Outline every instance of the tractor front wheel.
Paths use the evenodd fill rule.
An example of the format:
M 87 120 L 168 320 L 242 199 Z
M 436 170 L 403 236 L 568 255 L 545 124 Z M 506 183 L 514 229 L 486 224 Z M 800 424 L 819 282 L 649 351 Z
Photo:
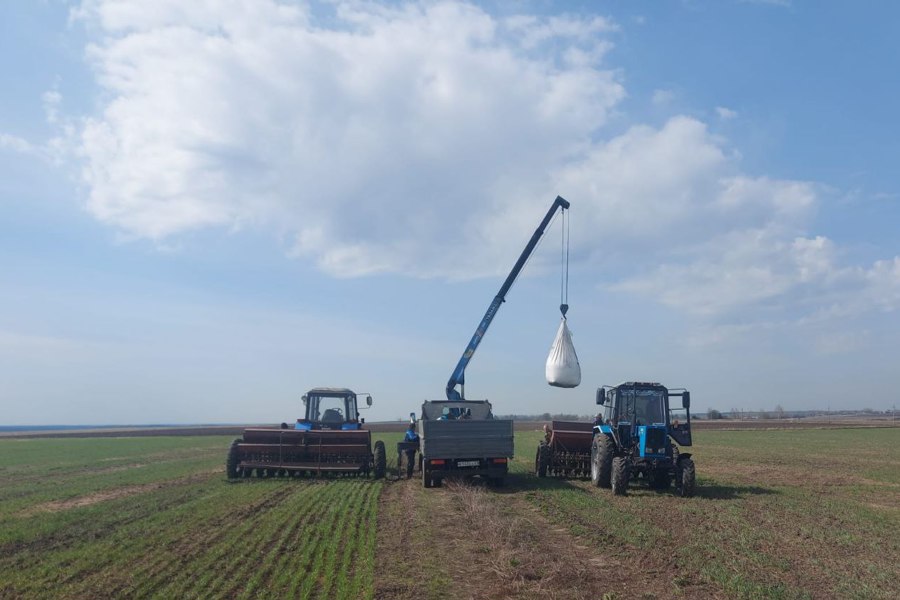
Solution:
M 599 434 L 595 439 L 592 445 L 591 466 L 591 481 L 594 486 L 604 488 L 610 488 L 613 462 L 612 441 L 605 434 Z
M 695 481 L 696 477 L 695 470 L 695 466 L 693 460 L 688 457 L 679 461 L 679 467 L 676 472 L 676 482 L 678 495 L 682 497 L 693 497 L 695 490 Z
M 628 481 L 629 477 L 628 462 L 625 457 L 614 457 L 612 463 L 611 486 L 615 495 L 622 496 L 627 495 Z
M 384 442 L 379 440 L 375 442 L 374 449 L 374 479 L 380 479 L 385 477 L 386 469 L 386 452 Z

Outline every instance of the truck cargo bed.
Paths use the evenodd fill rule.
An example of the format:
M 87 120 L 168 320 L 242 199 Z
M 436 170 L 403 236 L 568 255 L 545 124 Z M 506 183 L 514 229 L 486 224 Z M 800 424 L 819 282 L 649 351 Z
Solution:
M 509 420 L 486 419 L 488 420 L 429 420 L 419 421 L 419 434 L 421 438 L 423 455 L 426 459 L 447 458 L 457 459 L 463 458 L 508 457 L 514 456 L 513 429 L 513 422 Z

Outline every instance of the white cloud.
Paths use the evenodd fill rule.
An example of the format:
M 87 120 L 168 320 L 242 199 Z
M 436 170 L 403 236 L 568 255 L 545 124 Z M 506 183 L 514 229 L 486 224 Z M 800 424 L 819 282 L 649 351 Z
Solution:
M 656 89 L 653 93 L 651 99 L 653 104 L 661 106 L 668 105 L 674 100 L 675 96 L 675 92 L 671 90 L 665 89 Z
M 87 2 L 79 14 L 104 32 L 89 53 L 99 81 L 110 98 L 101 115 L 88 120 L 82 135 L 90 211 L 100 219 L 136 236 L 159 239 L 201 227 L 271 226 L 297 238 L 293 253 L 311 258 L 334 275 L 351 275 L 388 270 L 425 274 L 441 273 L 455 263 L 466 269 L 482 262 L 447 249 L 471 241 L 486 212 L 506 210 L 511 187 L 541 181 L 541 174 L 582 150 L 624 92 L 614 73 L 593 62 L 609 44 L 600 34 L 614 28 L 607 20 L 558 18 L 498 21 L 473 5 L 446 3 L 401 5 L 395 8 L 350 3 L 338 5 L 333 28 L 313 25 L 305 13 L 267 2 L 203 5 L 161 2 L 146 10 L 144 2 Z
M 20 137 L 4 133 L 0 133 L 0 148 L 10 150 L 21 154 L 32 155 L 39 154 L 39 148 L 35 146 L 26 140 Z
M 730 120 L 735 118 L 739 115 L 737 112 L 731 109 L 724 107 L 719 106 L 715 108 L 716 113 L 721 120 Z
M 834 313 L 836 307 L 891 310 L 899 305 L 900 258 L 864 267 L 843 264 L 839 245 L 810 230 L 823 188 L 811 182 L 779 180 L 742 173 L 739 153 L 695 118 L 677 116 L 659 127 L 636 124 L 617 137 L 604 136 L 604 125 L 625 96 L 619 71 L 604 62 L 618 25 L 605 18 L 516 16 L 498 19 L 475 5 L 450 2 L 396 4 L 336 3 L 330 15 L 313 14 L 305 8 L 271 1 L 199 3 L 88 0 L 75 13 L 95 39 L 87 52 L 103 94 L 102 111 L 86 120 L 78 132 L 90 213 L 127 235 L 168 244 L 180 234 L 203 228 L 263 228 L 290 241 L 285 251 L 339 277 L 391 271 L 414 276 L 468 277 L 505 272 L 538 218 L 558 192 L 573 202 L 572 239 L 577 258 L 600 266 L 598 280 L 615 289 L 649 297 L 713 323 L 745 310 L 756 323 L 772 322 L 771 306 L 790 305 L 803 318 Z M 658 88 L 653 103 L 671 103 L 675 92 Z M 735 118 L 736 111 L 717 106 L 720 119 Z

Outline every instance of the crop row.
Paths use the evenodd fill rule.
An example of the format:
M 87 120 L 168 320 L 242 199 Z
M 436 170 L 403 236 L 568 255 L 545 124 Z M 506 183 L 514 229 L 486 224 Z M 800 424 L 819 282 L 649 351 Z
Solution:
M 209 446 L 187 451 L 187 446 L 167 451 L 164 441 L 148 447 L 143 439 L 137 457 L 126 439 L 110 445 L 105 458 L 123 457 L 142 466 L 112 471 L 93 469 L 95 462 L 110 462 L 92 452 L 77 460 L 70 452 L 59 455 L 65 469 L 45 468 L 46 481 L 3 480 L 5 496 L 0 502 L 0 598 L 85 598 L 151 597 L 210 598 L 297 597 L 356 598 L 372 595 L 375 517 L 381 484 L 366 480 L 285 481 L 257 480 L 227 483 L 221 470 L 225 442 L 194 439 Z M 48 501 L 83 501 L 38 511 Z M 90 503 L 93 493 L 128 492 Z M 0 459 L 8 447 L 0 442 Z M 148 455 L 156 455 L 156 460 L 142 460 Z

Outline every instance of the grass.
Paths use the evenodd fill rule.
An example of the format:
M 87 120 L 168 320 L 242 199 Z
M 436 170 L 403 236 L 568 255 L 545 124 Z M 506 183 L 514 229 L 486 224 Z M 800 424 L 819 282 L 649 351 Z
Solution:
M 371 598 L 392 558 L 375 554 L 380 492 L 390 483 L 354 479 L 225 481 L 223 467 L 229 436 L 0 440 L 0 598 Z M 622 498 L 582 481 L 538 479 L 530 474 L 540 432 L 520 432 L 508 488 L 501 493 L 487 492 L 478 498 L 498 501 L 492 513 L 513 522 L 521 517 L 511 500 L 533 507 L 551 524 L 565 529 L 590 551 L 665 582 L 666 595 L 644 593 L 644 597 L 818 598 L 895 598 L 900 592 L 900 429 L 698 431 L 693 449 L 700 480 L 696 498 L 684 499 L 636 485 Z M 406 526 L 418 553 L 410 567 L 429 581 L 421 597 L 450 597 L 456 575 L 443 558 L 429 551 L 446 490 L 417 490 L 410 497 L 415 510 L 386 515 L 388 526 Z M 499 573 L 504 560 L 481 535 L 471 548 L 487 548 L 481 560 Z M 391 469 L 398 434 L 375 434 L 386 441 Z M 613 597 L 633 597 L 638 581 L 626 592 Z M 507 562 L 522 560 L 515 552 Z
M 192 598 L 256 598 L 261 597 L 364 598 L 373 596 L 375 527 L 378 497 L 383 483 L 370 480 L 328 479 L 320 481 L 254 480 L 229 483 L 224 479 L 223 462 L 230 438 L 212 437 L 1 440 L 0 449 L 0 598 L 117 598 L 121 597 Z
M 735 598 L 808 598 L 812 597 L 895 598 L 900 594 L 900 429 L 823 430 L 695 432 L 694 456 L 698 471 L 697 498 L 684 499 L 637 484 L 626 497 L 614 497 L 609 490 L 593 489 L 589 482 L 523 479 L 526 496 L 548 519 L 591 541 L 597 550 L 623 560 L 641 560 L 652 571 L 669 573 L 675 593 L 691 585 L 712 586 Z M 540 436 L 539 432 L 519 434 L 514 470 L 524 476 L 532 470 L 533 453 Z

